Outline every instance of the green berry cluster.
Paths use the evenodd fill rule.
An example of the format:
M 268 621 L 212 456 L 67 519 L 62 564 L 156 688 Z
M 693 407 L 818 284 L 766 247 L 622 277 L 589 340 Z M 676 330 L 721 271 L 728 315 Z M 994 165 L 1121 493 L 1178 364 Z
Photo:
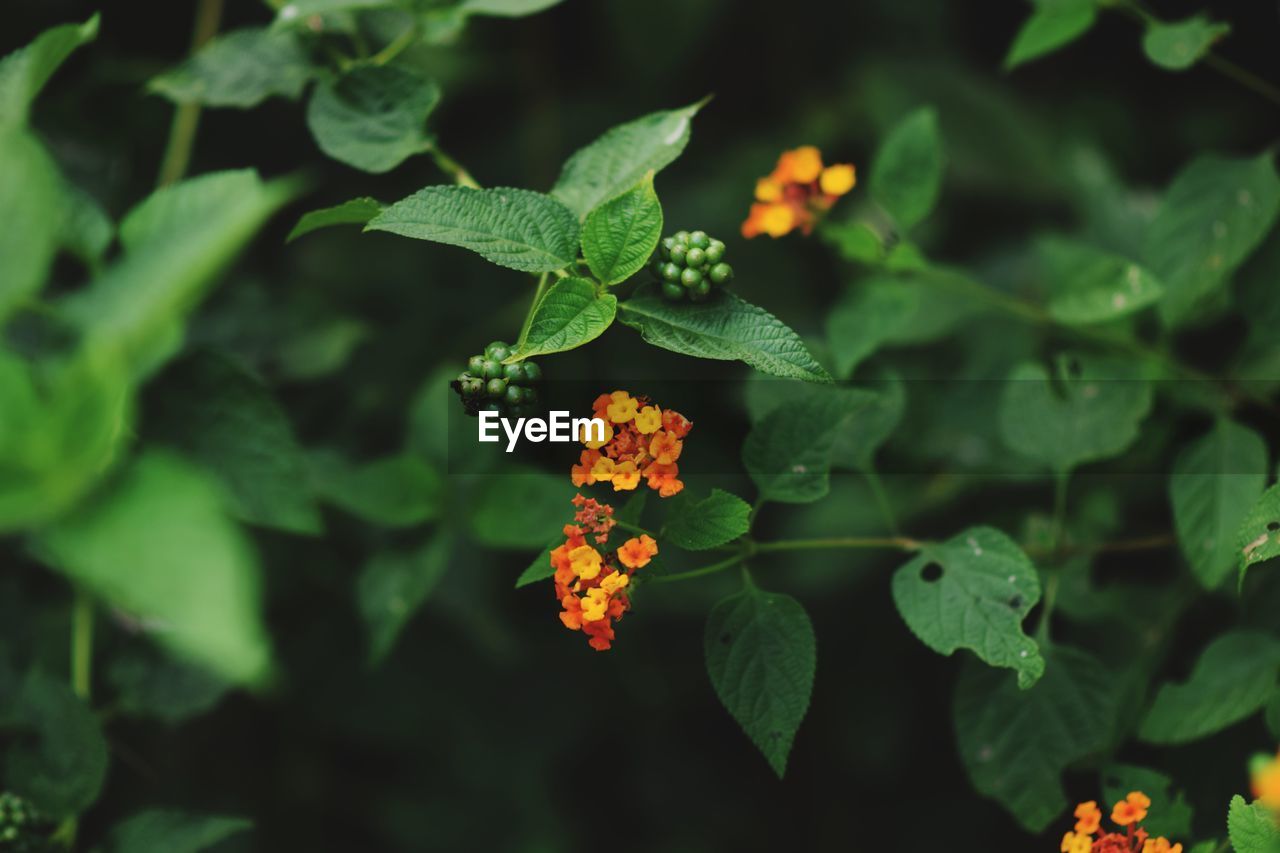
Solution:
M 669 301 L 680 301 L 687 299 L 699 302 L 709 298 L 713 287 L 727 284 L 733 278 L 733 269 L 723 259 L 726 247 L 722 241 L 710 237 L 702 230 L 692 232 L 680 231 L 662 240 L 651 264 L 651 273 L 660 284 L 663 296 Z
M 538 365 L 528 360 L 506 365 L 501 363 L 512 354 L 512 348 L 502 341 L 494 341 L 486 347 L 484 353 L 470 358 L 466 369 L 451 385 L 461 398 L 468 414 L 475 415 L 482 411 L 493 411 L 504 417 L 525 417 L 535 412 L 538 401 L 537 386 L 543 375 Z
M 28 801 L 9 792 L 0 792 L 0 852 L 5 853 L 35 853 L 49 849 L 47 842 L 48 824 Z

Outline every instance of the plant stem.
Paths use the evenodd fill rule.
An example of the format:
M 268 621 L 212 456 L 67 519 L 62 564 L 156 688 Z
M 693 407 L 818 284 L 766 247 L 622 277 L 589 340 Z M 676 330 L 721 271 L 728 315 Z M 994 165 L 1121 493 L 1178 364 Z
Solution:
M 71 611 L 71 628 L 70 683 L 74 694 L 87 704 L 91 695 L 93 637 L 94 625 L 94 608 L 92 599 L 83 589 L 75 588 Z M 61 822 L 53 834 L 53 838 L 69 850 L 73 849 L 78 831 L 78 818 L 72 815 Z
M 530 305 L 523 322 L 515 347 L 517 353 L 522 348 L 526 340 L 536 310 L 546 292 L 550 278 L 549 273 L 543 273 L 540 278 Z
M 187 171 L 197 132 L 201 110 L 201 104 L 193 102 L 178 105 L 172 122 L 168 141 L 157 181 L 158 186 L 163 187 L 180 180 Z M 223 0 L 198 0 L 190 52 L 194 54 L 217 33 L 223 10 Z
M 914 551 L 922 549 L 926 543 L 904 536 L 890 537 L 837 537 L 802 539 L 788 539 L 753 543 L 751 550 L 756 553 L 761 553 L 796 550 L 855 549 L 894 549 L 906 551 Z
M 409 26 L 381 50 L 371 57 L 370 62 L 376 65 L 384 65 L 410 46 L 417 40 L 419 34 L 416 26 Z
M 746 554 L 737 554 L 724 560 L 696 569 L 676 574 L 653 577 L 645 583 L 671 583 L 710 575 L 738 565 L 748 558 Z
M 429 150 L 437 166 L 448 175 L 457 185 L 479 190 L 481 187 L 463 166 L 439 148 L 433 145 Z
M 892 506 L 880 477 L 873 467 L 868 467 L 863 473 L 887 525 L 889 532 L 896 537 L 900 532 Z
M 1040 617 L 1040 621 L 1037 627 L 1035 638 L 1039 645 L 1046 646 L 1050 643 L 1050 623 L 1060 582 L 1060 572 L 1055 571 L 1047 574 L 1044 588 L 1043 607 Z

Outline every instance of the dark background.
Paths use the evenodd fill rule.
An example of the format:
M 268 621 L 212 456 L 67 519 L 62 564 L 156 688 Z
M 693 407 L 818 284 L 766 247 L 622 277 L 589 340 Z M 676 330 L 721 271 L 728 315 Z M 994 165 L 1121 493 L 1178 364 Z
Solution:
M 1054 849 L 1068 819 L 1032 841 L 999 806 L 974 794 L 956 755 L 949 703 L 959 661 L 937 657 L 906 631 L 888 593 L 894 554 L 788 554 L 758 564 L 761 585 L 798 596 L 810 611 L 819 640 L 817 686 L 781 783 L 715 699 L 702 665 L 702 624 L 712 603 L 737 587 L 732 576 L 644 591 L 610 654 L 597 654 L 560 626 L 547 588 L 510 589 L 532 554 L 495 552 L 470 543 L 459 517 L 440 522 L 459 539 L 447 577 L 380 668 L 369 668 L 351 589 L 362 560 L 387 537 L 332 513 L 323 540 L 257 533 L 270 585 L 269 617 L 284 677 L 271 693 L 228 695 L 212 713 L 175 726 L 120 720 L 109 727 L 114 759 L 104 798 L 85 820 L 87 840 L 133 809 L 159 804 L 251 816 L 258 831 L 226 848 L 267 851 L 567 850 Z M 669 230 L 700 227 L 727 240 L 740 292 L 808 335 L 821 335 L 823 312 L 854 273 L 816 240 L 742 241 L 737 234 L 755 183 L 784 147 L 817 143 L 829 159 L 866 165 L 882 133 L 912 107 L 937 106 L 951 163 L 942 202 L 920 237 L 932 257 L 986 265 L 1036 232 L 1080 222 L 1079 151 L 1094 152 L 1128 187 L 1159 189 L 1185 161 L 1206 148 L 1254 154 L 1277 138 L 1277 108 L 1207 69 L 1172 75 L 1147 63 L 1133 23 L 1108 12 L 1081 43 L 1006 75 L 999 68 L 1028 4 L 943 0 L 767 3 L 742 0 L 574 0 L 526 20 L 475 19 L 458 43 L 413 56 L 439 78 L 446 98 L 430 122 L 441 143 L 484 184 L 549 188 L 565 156 L 617 122 L 714 94 L 683 157 L 657 178 Z M 377 177 L 326 160 L 307 135 L 301 105 L 275 99 L 252 111 L 205 111 L 191 173 L 252 165 L 269 177 L 305 168 L 316 188 L 259 238 L 196 320 L 191 340 L 232 351 L 271 380 L 303 442 L 371 457 L 400 446 L 413 394 L 440 365 L 459 365 L 491 339 L 514 337 L 533 287 L 529 279 L 457 250 L 348 229 L 324 232 L 285 247 L 282 240 L 300 212 L 368 194 L 389 202 L 444 178 L 424 156 Z M 4 53 L 51 25 L 103 12 L 101 37 L 70 60 L 37 105 L 34 121 L 65 169 L 118 217 L 153 186 L 173 107 L 145 91 L 145 80 L 185 55 L 193 3 L 8 0 L 0 46 Z M 732 472 L 747 422 L 736 368 L 702 364 L 644 346 L 630 329 L 616 328 L 587 350 L 543 360 L 552 378 L 661 394 L 663 378 L 704 379 L 701 393 L 672 392 L 696 425 L 687 449 L 709 470 Z M 1242 757 L 1268 742 L 1258 720 L 1188 749 L 1122 752 L 1120 757 L 1173 772 L 1198 807 L 1198 835 L 1221 835 L 1227 798 L 1246 787 Z M 970 500 L 920 498 L 929 480 L 902 475 L 888 482 L 914 535 L 942 537 L 977 519 L 1016 530 L 1027 508 L 1049 509 L 1048 484 L 971 478 L 959 488 Z M 1221 52 L 1262 75 L 1275 75 L 1280 14 L 1274 2 L 1167 3 L 1152 8 L 1168 20 L 1203 9 L 1235 25 Z M 859 478 L 839 477 L 824 504 L 764 511 L 762 537 L 879 532 L 875 511 Z M 345 319 L 368 331 L 342 366 L 320 379 L 302 380 L 280 367 L 282 340 Z M 4 578 L 14 623 L 57 637 L 66 590 L 35 567 L 20 564 Z M 1136 497 L 1124 521 L 1133 533 L 1169 530 L 1158 465 L 1149 476 L 1108 480 L 1100 469 L 1078 488 Z M 1171 626 L 1167 675 L 1182 676 L 1203 641 L 1237 617 L 1230 598 L 1206 599 Z M 1186 574 L 1175 551 L 1101 559 L 1095 577 L 1123 572 L 1153 584 Z M 265 5 L 230 0 L 223 28 L 269 21 Z M 1062 635 L 1122 656 L 1103 627 L 1064 624 Z M 1068 776 L 1071 797 L 1099 797 L 1095 767 Z M 746 478 L 732 473 L 713 480 L 749 498 Z M 887 453 L 917 471 L 920 459 L 895 441 Z M 1253 618 L 1265 620 L 1268 587 L 1252 597 Z M 1149 440 L 1159 449 L 1177 426 L 1162 423 Z M 1213 360 L 1203 338 L 1180 345 Z M 1234 334 L 1231 318 L 1201 336 Z M 108 627 L 99 635 L 104 657 L 116 641 Z

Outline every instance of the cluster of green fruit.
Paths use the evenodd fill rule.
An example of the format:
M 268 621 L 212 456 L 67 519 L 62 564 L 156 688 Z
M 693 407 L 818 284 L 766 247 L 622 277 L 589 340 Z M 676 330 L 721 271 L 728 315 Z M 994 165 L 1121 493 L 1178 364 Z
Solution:
M 482 411 L 493 411 L 504 417 L 525 417 L 535 412 L 538 401 L 537 385 L 543 377 L 540 368 L 529 360 L 503 365 L 503 361 L 511 356 L 512 348 L 502 341 L 494 341 L 487 346 L 483 354 L 471 357 L 466 368 L 451 385 L 461 398 L 468 414 L 473 416 Z
M 0 792 L 0 850 L 4 853 L 35 853 L 51 849 L 47 841 L 49 827 L 29 802 L 9 792 Z
M 686 299 L 697 302 L 706 300 L 711 294 L 713 287 L 726 285 L 733 278 L 733 269 L 723 259 L 726 247 L 722 241 L 710 237 L 702 230 L 692 232 L 680 231 L 663 239 L 651 263 L 651 272 L 660 285 L 663 296 L 669 301 L 682 301 Z

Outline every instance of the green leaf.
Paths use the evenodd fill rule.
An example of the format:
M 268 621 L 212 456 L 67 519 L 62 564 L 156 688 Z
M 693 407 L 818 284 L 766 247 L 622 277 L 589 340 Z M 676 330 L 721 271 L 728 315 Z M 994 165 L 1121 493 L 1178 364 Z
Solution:
M 97 717 L 81 699 L 63 681 L 34 670 L 27 676 L 17 694 L 14 707 L 5 709 L 4 716 L 20 733 L 5 754 L 4 777 L 7 788 L 28 800 L 48 817 L 57 819 L 72 816 L 84 811 L 96 801 L 103 784 L 108 762 L 107 748 Z
M 1201 303 L 1225 285 L 1239 265 L 1252 253 L 1272 227 L 1280 210 L 1280 183 L 1269 151 L 1255 158 L 1234 158 L 1203 154 L 1178 173 L 1166 191 L 1158 213 L 1147 230 L 1145 246 L 1146 264 L 1165 286 L 1166 294 L 1158 307 L 1167 326 L 1177 326 L 1195 319 Z
M 570 350 L 584 345 L 604 333 L 613 322 L 617 309 L 617 298 L 611 294 L 598 292 L 595 284 L 587 279 L 568 277 L 556 281 L 541 298 L 532 316 L 525 339 L 518 344 L 517 351 L 507 362 L 514 362 L 528 357 Z
M 274 96 L 296 99 L 314 74 L 314 70 L 296 34 L 291 31 L 273 28 L 243 28 L 215 38 L 182 64 L 150 81 L 149 90 L 178 103 L 196 103 L 212 107 L 251 108 Z
M 417 239 L 434 241 L 469 249 L 498 265 L 525 272 L 549 272 L 571 265 L 577 258 L 579 227 L 573 212 L 551 197 L 527 190 L 506 188 L 477 190 L 459 186 L 433 186 L 424 189 L 386 208 L 366 225 L 365 230 L 385 231 Z
M 99 28 L 99 17 L 96 13 L 83 24 L 66 24 L 46 30 L 31 43 L 10 53 L 0 60 L 0 127 L 24 124 L 31 104 L 49 79 L 76 48 L 95 39 Z
M 203 466 L 226 485 L 232 513 L 244 522 L 301 534 L 317 534 L 323 527 L 307 480 L 308 466 L 283 410 L 260 380 L 226 358 L 207 351 L 193 357 L 165 375 L 156 403 L 144 422 L 148 437 L 176 447 Z
M 1163 287 L 1147 270 L 1123 257 L 1096 249 L 1079 241 L 1058 237 L 1046 237 L 1037 241 L 1036 248 L 1041 268 L 1051 290 L 1048 307 L 1049 314 L 1056 320 L 1067 325 L 1084 325 L 1109 321 L 1132 314 L 1157 302 L 1164 295 Z
M 311 454 L 310 461 L 313 483 L 318 494 L 331 504 L 370 523 L 391 528 L 412 527 L 434 519 L 440 514 L 444 497 L 444 484 L 440 474 L 417 456 L 406 453 L 385 457 L 363 464 L 354 464 L 333 451 L 320 451 Z
M 463 0 L 459 8 L 464 14 L 512 18 L 528 16 L 543 11 L 559 4 L 564 0 Z
M 927 546 L 894 574 L 892 586 L 894 601 L 907 626 L 930 648 L 948 657 L 959 648 L 968 648 L 989 665 L 1015 669 L 1019 688 L 1028 689 L 1044 674 L 1045 664 L 1036 642 L 1024 633 L 1021 624 L 1040 598 L 1040 583 L 1035 567 L 1015 542 L 994 528 L 973 526 L 942 543 Z
M 37 294 L 45 282 L 56 253 L 63 218 L 61 180 L 52 161 L 41 145 L 22 128 L 0 128 L 0 161 L 6 165 L 0 172 L 0 209 L 14 212 L 0 232 L 0 325 L 22 303 Z
M 505 549 L 526 549 L 540 547 L 553 540 L 572 516 L 571 500 L 576 491 L 569 483 L 567 478 L 519 466 L 508 466 L 503 473 L 483 476 L 470 509 L 469 529 L 476 542 L 487 547 Z
M 816 639 L 808 616 L 801 604 L 788 595 L 765 593 L 749 582 L 744 590 L 719 602 L 710 613 L 703 638 L 708 675 L 719 698 L 781 779 L 795 736 L 808 708 L 816 667 Z
M 112 659 L 107 668 L 106 677 L 116 693 L 111 707 L 126 715 L 151 718 L 174 724 L 211 710 L 226 693 L 231 685 L 207 668 L 177 660 L 156 650 L 148 644 L 139 644 L 139 648 L 128 650 Z
M 1101 775 L 1104 802 L 1111 803 L 1122 801 L 1130 791 L 1141 791 L 1151 799 L 1150 813 L 1141 825 L 1153 836 L 1174 839 L 1185 838 L 1191 834 L 1193 813 L 1182 790 L 1173 791 L 1173 780 L 1164 774 L 1137 766 L 1122 764 L 1112 764 L 1105 767 Z
M 663 229 L 663 212 L 653 186 L 652 171 L 636 186 L 616 198 L 597 207 L 587 217 L 583 225 L 582 244 L 584 255 L 593 274 L 605 285 L 616 284 L 628 278 L 643 267 L 656 248 Z
M 1117 708 L 1113 674 L 1086 652 L 1064 646 L 1047 648 L 1045 674 L 1032 689 L 1022 690 L 1001 671 L 972 662 L 962 668 L 955 695 L 954 712 L 960 756 L 975 788 L 983 795 L 997 800 L 1028 832 L 1042 833 L 1069 805 L 1060 777 L 1068 766 L 1105 748 Z
M 376 554 L 363 568 L 356 584 L 356 600 L 369 637 L 370 659 L 373 663 L 381 662 L 393 648 L 401 632 L 438 583 L 447 567 L 451 548 L 450 538 L 445 535 L 436 535 L 424 545 L 410 551 L 386 551 Z
M 1096 18 L 1095 0 L 1035 0 L 1035 9 L 1019 30 L 1004 61 L 1005 70 L 1010 70 L 1019 65 L 1059 49 L 1080 37 L 1090 29 Z
M 761 499 L 789 503 L 808 503 L 824 497 L 829 490 L 829 474 L 833 450 L 842 434 L 859 430 L 859 419 L 875 416 L 870 412 L 878 401 L 875 394 L 864 390 L 839 387 L 818 390 L 774 410 L 753 426 L 742 447 L 743 463 L 758 489 Z
M 939 195 L 943 173 L 943 155 L 935 111 L 931 108 L 922 108 L 910 114 L 892 129 L 876 153 L 869 180 L 869 188 L 872 194 L 903 230 L 909 229 L 924 219 L 933 208 Z
M 1280 483 L 1267 489 L 1247 513 L 1236 534 L 1236 557 L 1239 569 L 1239 581 L 1242 586 L 1246 572 L 1252 566 L 1280 556 Z
M 1001 397 L 999 416 L 1002 437 L 1008 447 L 1059 472 L 1066 472 L 1083 463 L 1119 455 L 1136 440 L 1141 422 L 1151 409 L 1152 395 L 1150 383 L 1129 363 L 1088 356 L 1062 355 L 1056 361 L 1056 375 L 1051 379 L 1048 370 L 1039 364 L 1024 363 L 1014 370 Z
M 862 361 L 873 354 L 899 330 L 905 327 L 920 308 L 919 292 L 894 279 L 879 278 L 862 281 L 847 290 L 828 315 L 826 327 L 828 346 L 835 364 L 836 376 L 843 378 L 851 376 Z
M 694 357 L 718 360 L 739 360 L 764 373 L 785 378 L 828 383 L 832 378 L 813 358 L 797 334 L 770 313 L 728 292 L 721 292 L 707 302 L 689 304 L 668 302 L 654 294 L 635 296 L 621 303 L 618 310 L 621 322 L 638 330 L 646 342 L 658 347 Z
M 708 497 L 695 503 L 686 502 L 672 511 L 663 530 L 664 538 L 686 550 L 706 550 L 728 543 L 746 534 L 750 527 L 750 505 L 737 496 L 719 489 L 713 489 Z
M 1142 42 L 1144 53 L 1151 62 L 1167 70 L 1178 71 L 1190 68 L 1206 54 L 1212 45 L 1230 32 L 1230 24 L 1214 22 L 1201 14 L 1173 23 L 1154 21 L 1148 23 Z
M 336 206 L 311 211 L 303 215 L 286 238 L 287 243 L 319 229 L 337 225 L 365 225 L 384 209 L 384 205 L 375 199 L 368 197 L 353 199 Z
M 874 384 L 859 388 L 872 393 L 873 398 L 868 406 L 860 408 L 857 417 L 849 420 L 837 435 L 832 454 L 833 467 L 850 469 L 866 473 L 874 471 L 876 452 L 893 434 L 901 422 L 906 405 L 905 384 L 897 374 L 884 370 L 876 374 Z
M 1227 824 L 1232 849 L 1237 853 L 1280 853 L 1280 827 L 1272 810 L 1260 802 L 1247 803 L 1241 795 L 1235 795 L 1231 800 Z
M 1185 743 L 1210 735 L 1257 713 L 1265 704 L 1275 688 L 1280 671 L 1280 641 L 1268 634 L 1246 631 L 1236 631 L 1221 635 L 1202 652 L 1186 682 L 1178 684 L 1167 683 L 1161 687 L 1139 728 L 1139 737 L 1146 742 L 1161 744 Z
M 558 539 L 539 553 L 517 579 L 515 585 L 517 589 L 542 581 L 553 576 L 555 571 L 550 562 L 550 555 L 552 550 L 562 544 L 564 540 Z
M 270 646 L 262 620 L 260 580 L 257 562 L 247 539 L 223 511 L 221 490 L 203 473 L 173 455 L 152 450 L 136 460 L 109 489 L 71 515 L 41 531 L 38 546 L 56 568 L 110 604 L 161 628 L 154 638 L 185 659 L 201 664 L 236 683 L 261 683 L 271 668 Z
M 64 184 L 61 201 L 63 214 L 59 237 L 60 246 L 78 258 L 95 274 L 99 273 L 103 259 L 115 236 L 115 227 L 105 210 L 92 196 L 75 186 Z
M 436 84 L 403 67 L 366 65 L 355 67 L 336 79 L 323 81 L 314 89 L 307 108 L 307 123 L 321 150 L 340 162 L 371 173 L 382 173 L 393 169 L 409 157 L 429 149 L 432 143 L 423 126 L 441 97 Z
M 565 164 L 551 193 L 570 207 L 580 220 L 597 207 L 635 186 L 649 173 L 660 171 L 679 156 L 689 141 L 692 119 L 707 101 L 701 101 L 687 107 L 653 113 L 628 123 L 615 127 L 571 156 Z
M 1236 535 L 1243 521 L 1262 493 L 1267 481 L 1267 450 L 1264 440 L 1254 431 L 1226 419 L 1218 421 L 1212 431 L 1186 446 L 1175 459 L 1170 484 L 1170 496 L 1179 544 L 1195 575 L 1207 589 L 1216 589 L 1237 565 Z
M 170 810 L 149 810 L 134 815 L 111 830 L 105 843 L 104 853 L 199 853 L 232 836 L 253 829 L 252 821 L 237 817 L 202 815 Z
M 291 0 L 278 8 L 276 24 L 304 23 L 314 16 L 350 12 L 363 9 L 396 8 L 406 6 L 405 0 Z
M 832 245 L 845 260 L 868 265 L 873 265 L 881 262 L 885 256 L 884 238 L 868 224 L 860 221 L 844 222 L 827 222 L 822 225 L 818 233 L 826 243 Z

